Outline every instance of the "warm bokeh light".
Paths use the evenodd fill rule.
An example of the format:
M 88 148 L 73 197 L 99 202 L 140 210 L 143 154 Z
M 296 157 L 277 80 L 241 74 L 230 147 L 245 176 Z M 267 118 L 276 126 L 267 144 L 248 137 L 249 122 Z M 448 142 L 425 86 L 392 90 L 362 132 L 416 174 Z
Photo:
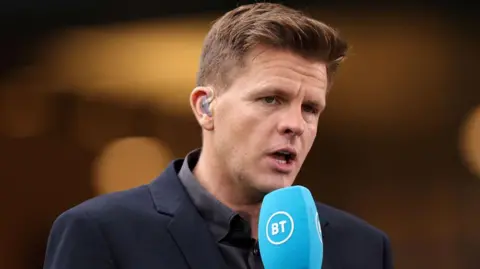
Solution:
M 128 137 L 113 141 L 105 147 L 95 164 L 94 171 L 93 182 L 95 190 L 100 194 L 109 193 L 124 190 L 150 182 L 164 170 L 173 157 L 169 148 L 160 141 L 154 138 L 144 137 Z
M 461 145 L 462 154 L 467 165 L 470 171 L 471 171 L 479 177 L 480 177 L 480 106 L 478 106 L 468 117 L 463 127 L 461 137 L 460 139 Z
M 195 86 L 195 79 L 204 36 L 208 30 L 210 20 L 198 18 L 196 20 L 152 21 L 104 26 L 71 30 L 56 35 L 55 39 L 46 44 L 42 58 L 48 67 L 57 90 L 69 90 L 78 91 L 79 95 L 94 96 L 105 96 L 129 102 L 155 102 L 159 104 L 158 109 L 165 111 L 179 113 L 185 112 L 188 107 L 188 97 L 191 91 Z
M 390 14 L 384 17 L 376 14 L 361 19 L 355 18 L 341 19 L 339 23 L 334 22 L 341 30 L 351 44 L 351 50 L 337 77 L 328 108 L 332 113 L 349 120 L 343 124 L 339 124 L 338 133 L 346 133 L 355 124 L 365 132 L 379 133 L 381 128 L 382 135 L 397 134 L 416 136 L 421 133 L 428 134 L 434 128 L 442 127 L 443 119 L 448 116 L 448 110 L 449 102 L 452 92 L 438 90 L 448 83 L 450 68 L 447 63 L 450 48 L 452 44 L 447 24 L 434 16 L 422 15 L 418 17 L 413 15 L 409 18 L 412 22 L 407 24 L 403 22 L 403 18 Z M 416 120 L 404 120 L 407 118 Z

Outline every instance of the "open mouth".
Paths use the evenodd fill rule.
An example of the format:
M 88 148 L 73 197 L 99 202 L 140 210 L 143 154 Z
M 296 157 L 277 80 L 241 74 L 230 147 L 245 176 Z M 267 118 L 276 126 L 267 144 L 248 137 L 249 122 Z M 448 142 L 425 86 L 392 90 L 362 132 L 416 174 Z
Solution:
M 293 162 L 296 158 L 296 153 L 293 152 L 288 150 L 281 150 L 274 152 L 272 155 L 277 161 L 278 162 L 282 164 L 289 164 Z

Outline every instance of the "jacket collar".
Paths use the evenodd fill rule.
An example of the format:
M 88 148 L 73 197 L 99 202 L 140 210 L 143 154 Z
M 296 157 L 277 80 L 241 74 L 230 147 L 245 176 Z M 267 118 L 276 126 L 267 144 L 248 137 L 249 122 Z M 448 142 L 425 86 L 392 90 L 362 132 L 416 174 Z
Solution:
M 198 213 L 180 181 L 177 174 L 184 160 L 175 160 L 169 164 L 167 168 L 159 177 L 149 184 L 150 191 L 156 210 L 160 213 L 171 216 L 172 218 L 168 226 L 168 230 L 184 255 L 191 269 L 202 269 L 206 268 L 217 269 L 223 269 L 227 267 L 218 247 L 210 233 L 207 225 Z

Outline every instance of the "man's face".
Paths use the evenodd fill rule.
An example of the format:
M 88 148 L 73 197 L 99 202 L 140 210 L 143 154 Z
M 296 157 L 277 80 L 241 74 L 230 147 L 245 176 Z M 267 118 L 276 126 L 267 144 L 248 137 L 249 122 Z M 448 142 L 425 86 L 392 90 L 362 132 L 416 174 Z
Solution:
M 235 180 L 237 184 L 248 191 L 266 193 L 276 189 L 292 185 L 315 139 L 319 116 L 325 107 L 327 87 L 326 65 L 318 62 L 312 62 L 292 53 L 263 47 L 258 47 L 249 54 L 246 60 L 246 67 L 233 82 L 231 86 L 218 96 L 215 102 L 214 129 L 212 133 L 213 144 L 218 158 L 222 161 L 227 173 Z

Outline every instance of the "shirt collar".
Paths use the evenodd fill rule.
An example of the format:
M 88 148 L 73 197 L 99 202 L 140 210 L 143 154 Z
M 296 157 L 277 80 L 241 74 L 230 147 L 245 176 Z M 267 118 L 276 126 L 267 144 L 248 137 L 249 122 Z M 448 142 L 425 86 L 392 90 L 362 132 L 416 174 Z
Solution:
M 239 233 L 239 226 L 245 228 L 246 230 L 248 225 L 248 231 L 244 231 L 249 233 L 250 229 L 247 222 L 242 219 L 239 214 L 220 202 L 201 185 L 193 174 L 194 169 L 200 156 L 201 149 L 197 149 L 190 152 L 186 157 L 178 174 L 179 177 L 193 203 L 210 228 L 213 235 L 217 241 L 222 241 L 232 232 Z

